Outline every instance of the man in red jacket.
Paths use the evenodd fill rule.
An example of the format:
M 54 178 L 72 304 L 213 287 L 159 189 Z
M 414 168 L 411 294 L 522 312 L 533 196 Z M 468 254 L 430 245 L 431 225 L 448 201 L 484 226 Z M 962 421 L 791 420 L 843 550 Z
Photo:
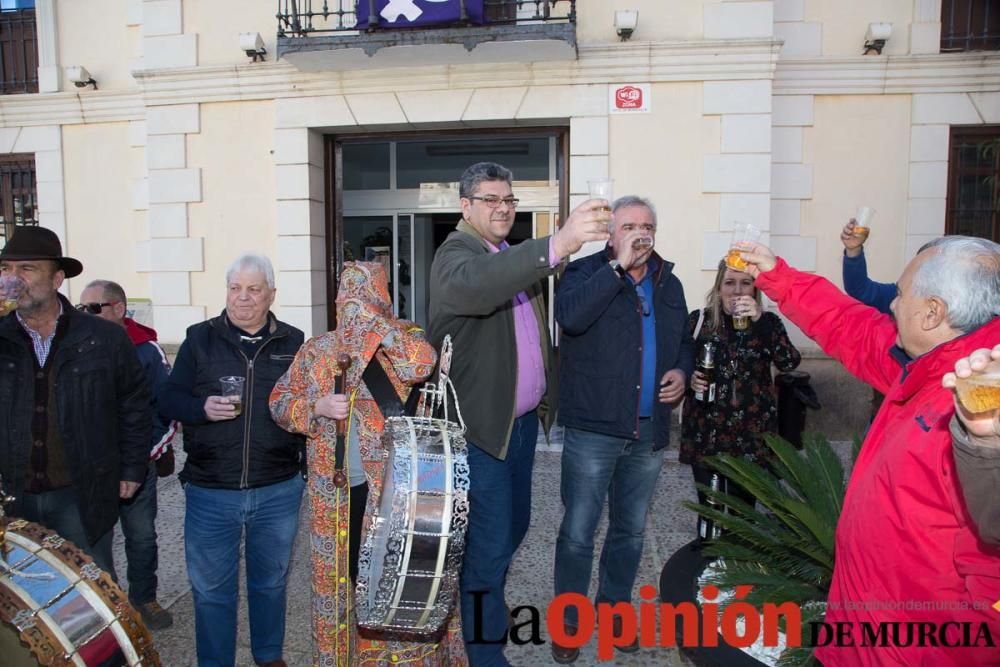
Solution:
M 949 423 L 954 413 L 953 393 L 942 387 L 942 377 L 976 349 L 994 347 L 1000 336 L 1000 245 L 983 239 L 949 236 L 929 244 L 904 268 L 890 317 L 851 299 L 823 277 L 796 271 L 761 245 L 743 254 L 759 288 L 777 303 L 782 313 L 852 373 L 887 396 L 872 424 L 851 474 L 836 535 L 836 559 L 825 622 L 845 635 L 816 649 L 816 657 L 826 666 L 935 665 L 1000 665 L 1000 613 L 991 607 L 1000 600 L 1000 550 L 981 541 L 971 519 L 956 472 Z

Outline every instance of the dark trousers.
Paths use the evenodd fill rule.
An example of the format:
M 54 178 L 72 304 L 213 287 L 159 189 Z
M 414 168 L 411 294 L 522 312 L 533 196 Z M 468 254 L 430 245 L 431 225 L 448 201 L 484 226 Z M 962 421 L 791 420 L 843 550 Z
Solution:
M 352 581 L 357 581 L 359 555 L 362 536 L 362 529 L 369 489 L 367 482 L 350 487 L 349 544 L 349 573 Z
M 93 543 L 88 540 L 75 494 L 71 486 L 41 493 L 23 493 L 23 518 L 40 524 L 54 531 L 62 537 L 72 542 L 93 559 L 98 566 L 110 574 L 112 578 L 117 582 L 113 560 L 112 545 L 113 530 L 109 530 Z
M 139 606 L 156 600 L 158 559 L 157 536 L 155 528 L 155 522 L 157 511 L 157 475 L 155 463 L 150 463 L 143 483 L 132 498 L 120 501 L 119 510 L 127 560 L 127 578 L 129 585 L 128 597 L 134 605 Z
M 503 652 L 504 644 L 471 643 L 476 637 L 475 593 L 481 594 L 481 637 L 490 642 L 506 637 L 508 618 L 504 592 L 509 564 L 528 530 L 530 517 L 532 470 L 539 424 L 536 412 L 532 411 L 514 420 L 506 458 L 500 461 L 470 442 L 468 452 L 470 484 L 468 525 L 466 537 L 466 548 L 460 582 L 462 623 L 467 653 L 471 667 L 509 667 Z

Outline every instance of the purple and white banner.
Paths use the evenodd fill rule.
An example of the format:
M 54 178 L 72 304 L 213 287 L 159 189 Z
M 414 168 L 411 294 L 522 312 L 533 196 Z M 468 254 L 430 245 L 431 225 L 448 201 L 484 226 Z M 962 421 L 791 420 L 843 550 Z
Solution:
M 451 24 L 461 20 L 461 0 L 376 0 L 375 7 L 379 27 L 400 28 Z M 473 23 L 480 24 L 484 23 L 484 0 L 464 0 L 468 20 Z M 357 28 L 364 29 L 369 26 L 369 0 L 357 0 Z

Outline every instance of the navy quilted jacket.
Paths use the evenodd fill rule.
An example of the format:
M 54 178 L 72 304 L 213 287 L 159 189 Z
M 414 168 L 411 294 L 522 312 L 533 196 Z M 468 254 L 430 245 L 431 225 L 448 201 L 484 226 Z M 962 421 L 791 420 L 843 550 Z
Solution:
M 643 346 L 641 306 L 633 283 L 617 274 L 608 264 L 610 258 L 606 248 L 600 252 L 571 262 L 562 277 L 555 298 L 555 316 L 561 328 L 559 421 L 564 426 L 625 438 L 637 437 L 638 427 L 642 350 Z M 687 326 L 687 308 L 681 283 L 672 273 L 673 265 L 654 253 L 649 262 L 653 272 L 656 339 L 656 377 L 658 381 L 669 370 L 679 368 L 690 378 L 694 360 L 694 344 Z M 654 419 L 654 449 L 664 448 L 669 442 L 671 406 L 655 401 Z

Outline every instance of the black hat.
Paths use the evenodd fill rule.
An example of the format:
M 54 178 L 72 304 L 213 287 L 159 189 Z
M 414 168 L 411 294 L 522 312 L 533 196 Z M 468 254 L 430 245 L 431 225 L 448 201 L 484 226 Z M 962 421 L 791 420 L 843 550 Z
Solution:
M 36 226 L 20 226 L 0 252 L 0 261 L 9 260 L 20 261 L 45 259 L 55 261 L 68 279 L 83 273 L 83 265 L 76 259 L 63 256 L 61 244 L 56 234 L 48 229 Z

